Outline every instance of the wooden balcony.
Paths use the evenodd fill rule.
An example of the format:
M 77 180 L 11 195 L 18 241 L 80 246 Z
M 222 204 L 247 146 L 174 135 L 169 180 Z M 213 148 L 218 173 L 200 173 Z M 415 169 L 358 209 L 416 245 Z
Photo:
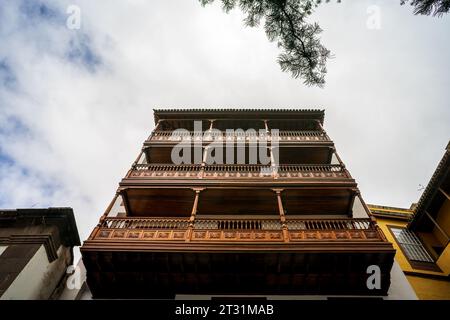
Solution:
M 333 142 L 323 129 L 324 112 L 320 110 L 155 110 L 155 129 L 145 142 L 142 151 L 121 183 L 111 204 L 81 248 L 83 259 L 87 272 L 87 281 L 94 298 L 172 298 L 177 294 L 235 295 L 385 295 L 388 290 L 395 251 L 382 232 L 369 216 L 356 184 L 337 153 Z M 368 267 L 373 265 L 380 267 L 381 287 L 373 290 L 367 287 Z
M 330 165 L 279 165 L 279 167 L 263 165 L 236 165 L 232 164 L 214 165 L 207 165 L 203 166 L 199 164 L 187 165 L 155 164 L 136 164 L 128 173 L 122 181 L 122 185 L 129 185 L 145 183 L 165 183 L 169 180 L 186 180 L 190 182 L 203 183 L 213 182 L 219 180 L 223 180 L 240 182 L 248 180 L 248 182 L 263 181 L 269 182 L 280 181 L 315 182 L 341 182 L 354 183 L 353 179 L 345 168 L 340 165 L 328 164 Z
M 283 224 L 279 218 L 252 218 L 246 219 L 198 218 L 193 221 L 185 218 L 107 218 L 96 227 L 81 249 L 84 262 L 87 268 L 87 280 L 93 294 L 96 298 L 119 297 L 127 298 L 160 297 L 172 297 L 176 294 L 351 294 L 374 295 L 386 294 L 390 281 L 390 271 L 393 261 L 394 249 L 371 219 L 288 219 Z M 368 265 L 380 266 L 382 289 L 369 290 L 366 285 Z
M 110 217 L 103 220 L 95 232 L 91 235 L 90 240 L 115 241 L 119 239 L 123 241 L 138 241 L 145 243 L 167 241 L 171 242 L 175 241 L 198 242 L 206 241 L 235 243 L 240 241 L 245 242 L 263 242 L 278 243 L 291 242 L 295 243 L 300 242 L 310 243 L 315 241 L 338 242 L 356 241 L 383 242 L 387 240 L 371 219 L 287 219 L 283 225 L 279 218 L 265 219 L 249 219 L 211 218 L 205 219 L 200 218 L 193 221 L 183 218 L 150 218 Z

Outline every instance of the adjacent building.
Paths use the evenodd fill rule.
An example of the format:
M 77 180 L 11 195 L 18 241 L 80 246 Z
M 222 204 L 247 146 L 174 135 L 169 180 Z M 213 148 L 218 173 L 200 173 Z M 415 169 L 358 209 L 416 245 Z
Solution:
M 236 110 L 232 109 L 210 110 L 169 110 L 154 111 L 155 128 L 143 145 L 142 151 L 120 183 L 116 195 L 81 249 L 83 260 L 87 273 L 87 283 L 94 298 L 155 298 L 197 295 L 209 296 L 254 295 L 277 296 L 292 295 L 342 296 L 347 295 L 382 296 L 391 295 L 390 284 L 396 281 L 397 298 L 414 298 L 401 272 L 392 277 L 395 249 L 371 216 L 354 179 L 339 156 L 333 142 L 324 130 L 324 110 Z
M 67 276 L 69 276 L 68 269 L 73 263 L 73 247 L 81 245 L 72 209 L 68 208 L 50 208 L 46 209 L 28 209 L 0 210 L 0 300 L 19 299 L 58 299 L 61 293 L 65 289 Z
M 449 142 L 442 159 L 438 165 L 430 181 L 417 204 L 413 204 L 409 209 L 373 205 L 369 205 L 370 210 L 387 237 L 394 245 L 397 253 L 395 257 L 415 291 L 419 299 L 450 299 L 450 249 L 449 244 L 450 234 L 450 144 Z

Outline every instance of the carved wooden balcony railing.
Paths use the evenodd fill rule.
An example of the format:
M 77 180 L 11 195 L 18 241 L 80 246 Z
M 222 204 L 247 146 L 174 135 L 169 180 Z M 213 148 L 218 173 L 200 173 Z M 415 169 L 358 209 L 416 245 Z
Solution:
M 199 230 L 281 230 L 282 227 L 279 219 L 197 219 L 194 223 L 194 229 Z
M 258 131 L 234 131 L 229 133 L 225 131 L 220 132 L 216 131 L 190 131 L 180 130 L 178 131 L 154 131 L 147 140 L 147 142 L 179 142 L 183 140 L 190 141 L 211 141 L 215 140 L 232 141 L 250 141 L 258 139 L 271 141 L 273 136 L 269 133 L 262 133 Z M 316 142 L 331 141 L 327 134 L 323 131 L 319 130 L 303 130 L 305 131 L 293 130 L 288 131 L 282 130 L 284 131 L 278 131 L 278 138 L 280 142 L 290 141 L 305 142 Z
M 278 219 L 213 219 L 199 218 L 192 222 L 185 218 L 154 218 L 106 217 L 92 234 L 89 240 L 122 241 L 129 241 L 134 240 L 142 242 L 151 241 L 179 241 L 194 242 L 198 241 L 245 242 L 285 242 L 294 243 L 300 241 L 310 242 L 315 241 L 329 241 L 333 242 L 340 241 L 354 241 L 387 242 L 386 238 L 374 222 L 368 219 L 287 219 L 284 224 Z
M 143 218 L 108 218 L 102 222 L 102 228 L 113 229 L 186 229 L 189 225 L 189 221 L 186 219 L 172 218 L 174 219 L 166 218 L 160 218 L 162 219 L 154 218 L 149 219 Z
M 233 164 L 211 165 L 203 166 L 199 164 L 187 165 L 176 165 L 140 164 L 136 164 L 128 174 L 126 179 L 133 179 L 137 178 L 154 179 L 168 178 L 179 179 L 218 179 L 255 178 L 276 179 L 281 178 L 304 179 L 352 179 L 350 175 L 346 169 L 340 165 L 281 165 L 277 166 L 259 165 L 243 165 Z
M 288 229 L 293 230 L 366 230 L 374 228 L 375 225 L 373 223 L 370 219 L 356 219 L 338 220 L 334 219 L 328 220 L 287 220 Z

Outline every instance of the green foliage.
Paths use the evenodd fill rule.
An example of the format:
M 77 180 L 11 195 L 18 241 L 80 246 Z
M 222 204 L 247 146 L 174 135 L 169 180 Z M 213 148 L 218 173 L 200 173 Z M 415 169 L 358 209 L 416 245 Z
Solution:
M 414 14 L 428 15 L 432 14 L 434 16 L 441 16 L 446 13 L 450 10 L 450 0 L 401 0 L 401 4 L 410 3 L 414 8 Z
M 323 31 L 317 23 L 309 23 L 305 20 L 312 13 L 314 8 L 322 2 L 321 0 L 221 0 L 224 11 L 228 12 L 237 6 L 241 9 L 246 16 L 244 20 L 245 25 L 252 27 L 258 26 L 263 19 L 264 21 L 264 26 L 267 37 L 271 41 L 276 41 L 282 52 L 278 58 L 278 62 L 283 72 L 290 72 L 294 78 L 301 78 L 306 85 L 323 87 L 325 83 L 326 67 L 327 59 L 331 57 L 331 52 L 320 43 L 319 34 Z M 198 0 L 204 5 L 211 3 L 215 0 Z
M 325 83 L 326 67 L 327 59 L 331 57 L 331 52 L 321 44 L 319 37 L 322 30 L 318 24 L 307 22 L 308 16 L 312 14 L 314 8 L 321 4 L 322 0 L 220 0 L 224 11 L 228 12 L 238 6 L 246 16 L 244 20 L 245 25 L 256 28 L 263 19 L 266 35 L 270 41 L 276 41 L 282 52 L 277 58 L 282 71 L 291 73 L 294 78 L 302 78 L 305 85 L 323 87 Z M 415 7 L 414 13 L 427 15 L 440 16 L 450 10 L 450 0 L 400 0 L 401 4 L 409 3 Z M 215 0 L 199 0 L 203 6 Z M 328 2 L 331 0 L 323 0 Z

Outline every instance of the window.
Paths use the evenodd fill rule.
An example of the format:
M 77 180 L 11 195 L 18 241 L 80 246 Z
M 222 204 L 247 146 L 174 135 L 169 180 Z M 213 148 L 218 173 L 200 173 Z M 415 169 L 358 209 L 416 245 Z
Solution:
M 433 263 L 434 261 L 430 254 L 426 250 L 420 240 L 415 233 L 407 229 L 403 228 L 399 228 L 391 227 L 390 229 L 396 240 L 401 248 L 403 252 L 409 260 L 413 261 L 424 262 L 429 262 Z

